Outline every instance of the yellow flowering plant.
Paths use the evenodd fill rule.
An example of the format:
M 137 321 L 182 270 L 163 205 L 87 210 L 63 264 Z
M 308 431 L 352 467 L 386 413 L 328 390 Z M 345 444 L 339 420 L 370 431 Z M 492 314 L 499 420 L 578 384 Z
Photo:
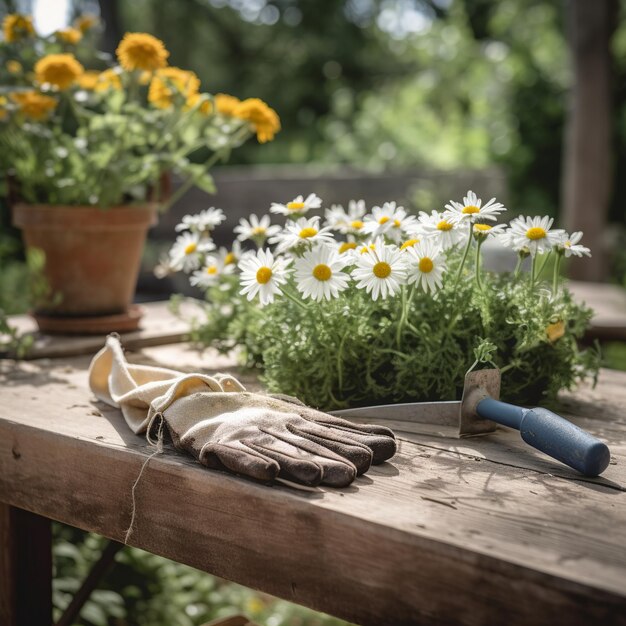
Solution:
M 12 181 L 19 198 L 28 203 L 111 206 L 142 201 L 160 201 L 165 209 L 194 185 L 212 193 L 214 189 L 209 170 L 214 163 L 228 158 L 230 151 L 255 135 L 261 144 L 271 140 L 280 129 L 279 116 L 266 104 L 255 97 L 241 101 L 233 96 L 202 91 L 200 81 L 194 72 L 168 65 L 169 54 L 163 42 L 148 33 L 127 33 L 117 47 L 115 63 L 92 68 L 92 60 L 104 57 L 87 49 L 86 37 L 97 27 L 97 20 L 88 15 L 76 20 L 73 26 L 44 38 L 38 37 L 29 16 L 8 15 L 3 22 L 4 40 L 0 46 L 4 71 L 0 99 L 0 168 Z M 172 172 L 182 177 L 183 183 L 169 199 L 159 198 L 160 180 L 164 172 Z

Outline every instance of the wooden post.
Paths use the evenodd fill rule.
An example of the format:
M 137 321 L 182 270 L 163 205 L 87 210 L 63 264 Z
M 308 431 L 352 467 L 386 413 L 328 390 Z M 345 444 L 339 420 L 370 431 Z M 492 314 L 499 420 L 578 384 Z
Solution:
M 610 40 L 614 29 L 617 12 L 617 0 L 566 0 L 567 33 L 574 75 L 574 83 L 569 96 L 569 108 L 566 121 L 562 191 L 563 206 L 562 213 L 564 225 L 569 232 L 580 230 L 584 231 L 584 243 L 592 249 L 593 257 L 582 263 L 573 263 L 571 270 L 572 277 L 587 280 L 601 280 L 605 277 L 607 266 L 604 242 L 608 210 L 612 189 L 611 133 L 612 129 Z
M 52 572 L 51 523 L 49 519 L 0 503 L 0 625 L 5 626 L 50 626 L 52 622 Z

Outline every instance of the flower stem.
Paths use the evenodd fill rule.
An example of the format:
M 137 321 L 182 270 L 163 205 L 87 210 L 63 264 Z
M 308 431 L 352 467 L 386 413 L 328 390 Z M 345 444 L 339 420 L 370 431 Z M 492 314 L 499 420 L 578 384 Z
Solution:
M 292 301 L 302 309 L 306 311 L 310 310 L 309 309 L 301 300 L 292 294 L 289 290 L 285 289 L 281 289 L 281 293 L 291 300 Z
M 406 292 L 407 286 L 402 284 L 401 289 L 401 314 L 400 319 L 398 323 L 396 335 L 396 342 L 399 349 L 401 346 L 401 342 L 402 332 L 404 328 L 407 312 L 407 296 Z
M 538 270 L 535 278 L 538 279 L 541 275 L 552 252 L 548 252 L 543 260 L 543 261 Z
M 556 296 L 558 288 L 558 282 L 560 271 L 560 266 L 562 258 L 562 255 L 557 253 L 555 262 L 554 264 L 553 273 L 552 292 L 553 296 Z
M 535 280 L 536 264 L 536 260 L 537 256 L 538 255 L 534 254 L 532 256 L 531 265 L 530 280 L 530 284 L 531 290 L 533 289 Z
M 471 221 L 468 221 L 469 227 L 468 240 L 455 280 L 453 290 L 455 291 L 461 276 L 471 245 L 472 241 L 472 229 L 473 225 L 472 225 Z
M 481 280 L 481 255 L 480 253 L 482 244 L 484 240 L 478 240 L 476 249 L 475 266 L 475 272 L 476 282 L 479 289 L 481 291 L 483 290 L 483 286 Z
M 165 212 L 175 204 L 195 183 L 198 180 L 222 157 L 223 152 L 220 149 L 212 154 L 210 158 L 204 163 L 201 170 L 196 174 L 191 176 L 171 195 L 169 199 L 160 206 L 160 211 Z
M 516 279 L 519 275 L 524 258 L 519 253 L 518 255 L 518 259 L 514 272 L 514 276 Z

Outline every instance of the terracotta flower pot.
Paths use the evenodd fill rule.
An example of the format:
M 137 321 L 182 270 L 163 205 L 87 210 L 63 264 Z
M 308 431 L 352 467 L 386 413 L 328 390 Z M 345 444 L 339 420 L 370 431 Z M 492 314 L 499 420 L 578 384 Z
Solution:
M 53 293 L 59 293 L 61 297 L 59 303 L 36 310 L 34 316 L 43 332 L 95 333 L 130 330 L 137 327 L 140 316 L 131 307 L 147 230 L 157 222 L 156 205 L 115 207 L 105 210 L 92 207 L 16 204 L 13 208 L 13 224 L 22 230 L 26 247 L 41 249 L 45 255 L 44 274 Z

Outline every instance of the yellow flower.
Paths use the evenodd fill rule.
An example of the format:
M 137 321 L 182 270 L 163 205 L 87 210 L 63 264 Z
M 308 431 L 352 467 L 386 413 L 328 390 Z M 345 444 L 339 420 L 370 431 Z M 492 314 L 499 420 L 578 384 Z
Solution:
M 88 14 L 80 16 L 74 21 L 74 27 L 84 33 L 94 27 L 99 21 L 97 16 Z
M 122 90 L 122 83 L 119 74 L 113 69 L 107 69 L 100 73 L 97 79 L 94 89 L 97 92 L 104 92 L 110 90 Z
M 168 108 L 172 106 L 176 95 L 180 94 L 186 102 L 198 93 L 200 82 L 195 73 L 174 67 L 169 67 L 156 71 L 148 89 L 148 101 L 158 108 Z
M 32 18 L 33 17 L 19 14 L 7 14 L 3 21 L 3 29 L 5 41 L 11 43 L 31 36 L 35 34 Z
M 192 108 L 196 106 L 200 103 L 197 110 L 203 115 L 208 116 L 212 114 L 213 110 L 213 106 L 211 100 L 204 93 L 204 100 L 200 101 L 203 96 L 202 94 L 197 93 L 192 95 L 187 99 L 186 106 L 188 108 Z
M 77 82 L 80 88 L 86 90 L 94 90 L 98 82 L 100 76 L 100 72 L 93 70 L 87 70 L 78 78 Z
M 6 65 L 7 71 L 11 74 L 16 75 L 22 73 L 23 69 L 22 65 L 19 61 L 15 60 L 7 60 Z
M 62 90 L 66 89 L 72 85 L 84 72 L 84 68 L 76 59 L 73 54 L 50 54 L 39 60 L 35 65 L 35 69 L 36 79 L 39 84 L 50 84 Z
M 6 106 L 8 102 L 6 97 L 2 96 L 0 96 L 0 120 L 6 120 L 8 116 L 8 111 L 6 107 Z
M 217 93 L 214 99 L 216 108 L 218 112 L 223 115 L 229 116 L 233 115 L 235 109 L 241 102 L 238 98 L 227 94 Z
M 556 322 L 548 325 L 546 329 L 546 333 L 549 340 L 552 344 L 560 338 L 564 336 L 565 332 L 565 326 L 564 321 L 560 320 Z
M 48 117 L 52 111 L 56 108 L 57 102 L 55 98 L 41 94 L 33 89 L 28 91 L 13 92 L 10 97 L 16 104 L 21 114 L 28 118 L 35 120 L 42 120 Z
M 115 52 L 122 67 L 127 71 L 142 70 L 152 71 L 163 68 L 167 65 L 167 58 L 169 54 L 162 41 L 146 33 L 126 33 Z
M 247 121 L 252 125 L 257 135 L 257 140 L 262 143 L 273 140 L 276 133 L 280 131 L 280 120 L 276 112 L 260 99 L 256 98 L 250 98 L 241 102 L 235 109 L 233 113 L 234 116 Z
M 83 35 L 82 31 L 78 29 L 69 27 L 62 30 L 56 31 L 55 35 L 58 40 L 64 43 L 74 45 L 78 43 L 82 39 Z

